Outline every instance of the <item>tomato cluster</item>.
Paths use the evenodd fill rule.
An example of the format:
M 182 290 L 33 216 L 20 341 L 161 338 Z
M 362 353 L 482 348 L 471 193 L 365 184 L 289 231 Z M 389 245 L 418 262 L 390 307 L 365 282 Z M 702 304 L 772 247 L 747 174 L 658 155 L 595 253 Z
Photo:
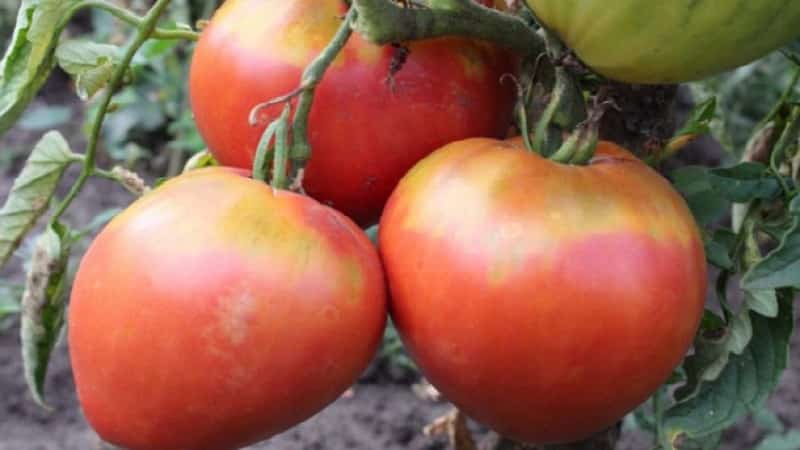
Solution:
M 228 0 L 218 11 L 197 44 L 190 76 L 191 102 L 201 132 L 222 168 L 197 169 L 165 183 L 133 204 L 100 233 L 83 259 L 71 295 L 69 339 L 78 394 L 88 420 L 104 439 L 132 450 L 226 450 L 266 439 L 317 413 L 353 383 L 375 353 L 389 311 L 410 353 L 426 377 L 464 412 L 509 437 L 537 443 L 576 441 L 602 429 L 641 403 L 670 376 L 690 345 L 703 312 L 706 277 L 702 238 L 683 200 L 662 177 L 625 150 L 603 141 L 587 166 L 562 165 L 527 151 L 519 139 L 500 140 L 511 125 L 515 89 L 500 79 L 517 68 L 513 56 L 487 43 L 447 37 L 400 46 L 376 46 L 354 35 L 318 87 L 309 123 L 312 152 L 304 180 L 308 196 L 277 190 L 247 176 L 264 126 L 278 111 L 267 110 L 259 126 L 249 126 L 248 115 L 256 104 L 294 90 L 307 63 L 329 42 L 347 8 L 340 0 Z M 377 250 L 360 227 L 380 220 Z M 530 1 L 548 19 L 542 2 Z

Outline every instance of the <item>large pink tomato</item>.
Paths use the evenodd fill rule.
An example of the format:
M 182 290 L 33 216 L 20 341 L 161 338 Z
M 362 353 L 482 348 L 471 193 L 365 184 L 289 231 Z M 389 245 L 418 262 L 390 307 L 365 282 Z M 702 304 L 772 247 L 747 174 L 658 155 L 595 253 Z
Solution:
M 172 180 L 142 198 L 113 220 L 97 237 L 82 260 L 73 289 L 69 314 L 69 346 L 79 399 L 88 421 L 104 440 L 131 450 L 231 450 L 269 437 L 301 422 L 337 398 L 367 365 L 381 339 L 386 314 L 384 280 L 378 254 L 364 233 L 344 215 L 307 197 L 272 189 L 226 168 L 200 169 Z
M 305 188 L 311 196 L 342 211 L 363 225 L 375 222 L 395 184 L 414 163 L 435 149 L 454 140 L 479 136 L 503 137 L 510 123 L 514 99 L 513 83 L 501 83 L 501 76 L 515 69 L 512 56 L 488 44 L 465 39 L 445 38 L 407 44 L 406 48 L 372 45 L 355 33 L 318 87 L 310 118 L 310 142 L 314 150 L 305 175 Z M 329 43 L 347 10 L 344 0 L 226 0 L 204 30 L 193 57 L 190 76 L 191 105 L 200 131 L 213 154 L 224 165 L 251 168 L 257 144 L 267 122 L 279 115 L 280 104 L 264 112 L 260 126 L 249 127 L 248 116 L 253 106 L 297 89 L 305 66 Z
M 406 345 L 428 379 L 464 412 L 506 436 L 538 444 L 579 440 L 610 425 L 643 401 L 666 380 L 690 347 L 703 311 L 706 286 L 706 268 L 701 238 L 688 208 L 666 180 L 630 154 L 610 143 L 602 143 L 594 160 L 587 166 L 562 165 L 525 151 L 520 142 L 474 139 L 450 144 L 421 161 L 404 177 L 390 198 L 381 221 L 379 244 L 391 292 L 390 312 Z

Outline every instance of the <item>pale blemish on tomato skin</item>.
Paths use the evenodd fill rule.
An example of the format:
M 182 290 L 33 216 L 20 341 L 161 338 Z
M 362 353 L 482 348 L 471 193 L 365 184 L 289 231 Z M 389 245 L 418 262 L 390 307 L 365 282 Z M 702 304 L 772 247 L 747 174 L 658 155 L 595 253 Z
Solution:
M 224 297 L 219 300 L 219 305 L 217 310 L 219 329 L 223 336 L 228 339 L 232 345 L 239 345 L 245 342 L 249 332 L 249 328 L 252 322 L 252 316 L 258 306 L 255 296 L 246 290 L 243 290 L 232 296 Z

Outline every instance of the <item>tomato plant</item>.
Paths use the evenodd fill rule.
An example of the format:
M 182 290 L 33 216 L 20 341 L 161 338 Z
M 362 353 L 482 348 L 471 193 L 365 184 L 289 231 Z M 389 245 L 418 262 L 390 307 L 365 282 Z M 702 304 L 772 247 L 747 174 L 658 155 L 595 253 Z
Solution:
M 668 182 L 624 150 L 603 142 L 593 162 L 584 168 L 561 165 L 525 151 L 521 141 L 475 139 L 452 143 L 415 165 L 390 198 L 381 221 L 380 248 L 391 290 L 393 319 L 410 352 L 430 381 L 463 411 L 508 436 L 532 443 L 573 442 L 611 425 L 651 395 L 667 379 L 689 348 L 703 312 L 706 284 L 703 244 L 689 209 Z
M 676 0 L 653 2 L 645 0 L 628 0 L 611 4 L 602 0 L 525 0 L 544 25 L 553 31 L 594 70 L 610 78 L 630 83 L 651 84 L 678 83 L 705 78 L 748 63 L 786 44 L 800 35 L 800 4 L 775 0 L 741 3 L 722 3 L 712 0 L 687 2 Z
M 69 345 L 77 390 L 84 413 L 94 428 L 105 440 L 134 450 L 234 449 L 266 438 L 301 422 L 337 398 L 353 382 L 373 356 L 382 335 L 386 316 L 382 269 L 375 250 L 367 236 L 343 215 L 309 198 L 271 188 L 226 169 L 210 167 L 175 178 L 137 201 L 100 232 L 83 258 L 74 283 L 69 314 Z
M 473 136 L 502 136 L 509 126 L 514 98 L 513 84 L 500 82 L 501 75 L 514 71 L 512 57 L 488 44 L 453 38 L 411 43 L 400 46 L 376 46 L 354 35 L 317 88 L 309 122 L 310 142 L 314 151 L 305 172 L 304 187 L 311 196 L 342 211 L 364 225 L 375 222 L 394 185 L 415 162 L 446 142 Z M 190 77 L 191 103 L 200 130 L 217 160 L 226 165 L 251 168 L 263 127 L 250 127 L 247 117 L 257 104 L 293 91 L 301 82 L 302 70 L 332 37 L 347 9 L 343 0 L 282 0 L 229 0 L 219 9 L 203 33 L 194 54 Z M 262 125 L 278 114 L 278 107 L 260 117 Z
M 686 165 L 685 156 L 661 163 L 689 149 L 685 144 L 717 127 L 718 109 L 733 109 L 712 83 L 676 132 L 677 86 L 624 85 L 598 75 L 614 76 L 590 58 L 637 62 L 630 77 L 650 75 L 663 82 L 722 69 L 735 60 L 729 38 L 741 38 L 736 65 L 788 39 L 798 11 L 788 2 L 764 31 L 764 14 L 775 4 L 721 6 L 697 0 L 682 30 L 700 30 L 708 51 L 675 29 L 675 3 L 593 5 L 561 2 L 558 11 L 581 36 L 590 34 L 596 54 L 586 54 L 542 12 L 538 18 L 575 48 L 597 74 L 577 62 L 518 0 L 401 0 L 228 0 L 201 34 L 174 13 L 192 4 L 210 13 L 217 0 L 183 2 L 169 13 L 170 0 L 132 3 L 133 10 L 105 0 L 22 0 L 8 48 L 0 62 L 0 135 L 16 125 L 57 64 L 71 77 L 79 100 L 90 100 L 85 140 L 49 131 L 34 145 L 25 163 L 0 154 L 0 166 L 21 167 L 0 210 L 0 266 L 11 260 L 12 280 L 0 282 L 0 332 L 19 323 L 23 377 L 35 402 L 43 406 L 48 365 L 66 325 L 78 394 L 88 421 L 104 439 L 138 449 L 232 449 L 276 434 L 314 414 L 340 394 L 369 361 L 382 334 L 389 286 L 398 331 L 387 327 L 379 354 L 409 368 L 399 337 L 423 371 L 458 408 L 425 429 L 446 431 L 459 450 L 473 450 L 464 412 L 501 434 L 492 450 L 530 447 L 519 441 L 570 442 L 569 448 L 612 450 L 620 434 L 637 430 L 652 434 L 653 447 L 666 450 L 713 449 L 734 434 L 722 435 L 749 414 L 762 415 L 787 366 L 800 278 L 800 58 L 788 47 L 777 58 L 790 69 L 784 77 L 762 74 L 777 93 L 753 92 L 766 106 L 739 105 L 759 122 L 735 122 L 750 139 L 730 155 L 714 156 L 713 167 Z M 154 164 L 109 168 L 109 141 L 128 147 L 130 137 L 108 141 L 116 122 L 128 127 L 137 107 L 126 93 L 155 104 L 160 80 L 141 80 L 140 62 L 162 54 L 170 75 L 186 73 L 182 62 L 199 40 L 188 85 L 197 118 L 211 151 L 193 156 L 177 179 L 160 180 Z M 73 276 L 84 238 L 93 235 L 118 209 L 88 219 L 74 208 L 106 194 L 110 181 L 141 197 L 100 232 Z M 193 129 L 191 115 L 168 106 L 170 125 L 135 139 L 157 150 L 169 133 Z M 68 26 L 76 13 L 89 9 L 120 26 L 111 36 Z M 333 203 L 363 226 L 374 222 L 393 190 L 379 227 L 369 227 L 385 265 L 355 222 L 325 204 Z M 627 27 L 653 14 L 667 30 L 658 39 Z M 720 10 L 737 28 L 705 31 Z M 663 51 L 662 66 L 646 64 L 641 48 Z M 333 432 L 323 438 L 332 447 L 359 445 Z M 744 78 L 752 67 L 732 72 L 728 86 Z M 521 136 L 508 142 L 490 139 L 517 130 Z M 381 379 L 380 359 L 365 378 Z M 181 90 L 171 90 L 175 106 L 185 103 Z M 635 21 L 609 31 L 619 16 Z M 770 430 L 783 432 L 782 422 L 772 416 Z M 338 404 L 363 405 L 360 394 Z M 777 445 L 775 439 L 764 439 L 758 450 Z M 181 168 L 173 158 L 168 178 Z M 439 395 L 423 387 L 425 398 Z

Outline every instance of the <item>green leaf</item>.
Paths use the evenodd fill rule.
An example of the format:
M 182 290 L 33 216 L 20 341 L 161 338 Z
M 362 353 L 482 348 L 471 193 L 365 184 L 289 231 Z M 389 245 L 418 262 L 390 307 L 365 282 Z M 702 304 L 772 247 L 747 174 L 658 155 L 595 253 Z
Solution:
M 759 443 L 755 450 L 797 450 L 800 446 L 800 430 L 793 430 L 784 435 L 772 435 L 767 437 Z
M 748 344 L 752 338 L 753 334 L 752 324 L 748 308 L 742 308 L 738 314 L 729 314 L 728 341 L 726 347 L 731 352 L 738 355 L 743 353 Z
M 745 304 L 747 308 L 767 317 L 776 317 L 778 313 L 778 301 L 775 289 L 753 289 L 744 291 L 745 299 Z
M 779 299 L 780 313 L 776 318 L 767 318 L 754 313 L 750 315 L 754 335 L 740 356 L 731 354 L 727 364 L 716 380 L 702 384 L 695 394 L 679 401 L 665 412 L 663 425 L 665 441 L 660 444 L 668 449 L 678 449 L 682 441 L 701 438 L 718 433 L 734 423 L 743 416 L 762 407 L 768 396 L 778 383 L 780 376 L 788 364 L 789 341 L 794 325 L 792 293 L 783 291 Z
M 182 172 L 184 173 L 202 168 L 208 167 L 217 166 L 218 164 L 211 153 L 207 150 L 205 151 L 199 152 L 193 155 L 185 164 Z
M 746 290 L 771 289 L 786 287 L 800 287 L 800 196 L 794 199 L 789 208 L 794 217 L 792 225 L 784 234 L 778 247 L 768 254 L 748 271 L 742 279 L 742 285 Z
M 712 169 L 699 166 L 690 166 L 679 169 L 672 173 L 675 186 L 686 198 L 690 208 L 700 224 L 709 224 L 720 218 L 727 210 L 729 202 L 744 203 L 757 199 L 773 199 L 780 193 L 780 182 L 771 175 L 767 167 L 763 164 L 751 162 L 745 162 L 732 167 Z
M 44 83 L 55 65 L 54 53 L 59 36 L 79 3 L 79 0 L 23 0 L 17 16 L 16 26 L 10 43 L 0 63 L 0 137 L 18 120 L 32 99 Z
M 707 168 L 699 166 L 688 166 L 672 172 L 672 176 L 675 187 L 685 198 L 689 207 L 698 223 L 705 225 L 710 224 L 721 218 L 729 210 L 729 203 L 714 190 L 709 178 Z
M 684 126 L 675 135 L 680 136 L 706 134 L 710 132 L 710 123 L 715 117 L 717 102 L 716 97 L 712 97 L 697 105 L 692 111 Z
M 49 227 L 38 237 L 27 278 L 25 291 L 22 302 L 23 310 L 21 325 L 21 344 L 25 378 L 34 399 L 40 406 L 48 408 L 44 401 L 43 388 L 51 353 L 60 336 L 64 323 L 65 299 L 67 280 L 67 268 L 69 257 L 69 241 L 64 237 L 69 233 L 62 226 Z
M 122 50 L 117 46 L 80 40 L 69 40 L 59 45 L 56 51 L 56 57 L 63 70 L 75 78 L 77 91 L 80 98 L 86 100 L 90 98 L 98 91 L 107 85 L 112 77 L 116 67 L 122 59 Z
M 122 57 L 122 50 L 115 45 L 105 44 L 82 40 L 68 40 L 61 43 L 56 50 L 56 57 L 59 65 L 64 71 L 73 76 L 76 76 L 99 65 L 104 61 L 112 61 L 115 65 L 119 63 Z
M 180 40 L 170 39 L 151 39 L 142 46 L 140 54 L 144 61 L 147 61 L 167 55 L 170 52 L 176 49 L 180 44 Z M 161 25 L 161 29 L 170 29 L 165 23 Z M 171 28 L 176 29 L 178 28 Z
M 753 412 L 751 416 L 756 426 L 761 429 L 773 433 L 781 433 L 784 431 L 785 427 L 776 414 L 766 406 Z
M 716 380 L 727 365 L 730 353 L 728 346 L 728 339 L 727 326 L 722 318 L 710 311 L 706 311 L 701 324 L 699 333 L 694 342 L 694 353 L 686 357 L 683 366 L 687 381 L 675 391 L 674 397 L 680 401 L 696 395 L 702 383 Z
M 777 179 L 771 176 L 766 166 L 762 164 L 753 162 L 744 162 L 732 167 L 712 169 L 708 170 L 709 181 L 714 191 L 719 195 L 732 202 L 743 203 L 757 199 L 771 199 L 780 193 L 780 185 Z
M 678 447 L 682 450 L 717 450 L 721 444 L 722 438 L 722 432 L 717 432 L 706 436 L 690 438 L 683 438 Z
M 715 231 L 711 237 L 704 237 L 705 251 L 707 260 L 718 268 L 732 270 L 734 265 L 731 255 L 736 244 L 736 236 L 732 231 L 725 229 L 721 229 Z
M 76 89 L 78 97 L 84 101 L 89 99 L 108 84 L 113 76 L 114 70 L 114 64 L 109 60 L 102 60 L 97 66 L 78 74 L 75 80 L 76 84 Z
M 46 211 L 49 202 L 65 169 L 76 157 L 71 152 L 66 141 L 60 133 L 54 131 L 46 134 L 36 145 L 21 172 L 15 180 L 5 204 L 0 211 L 0 266 L 4 265 L 40 216 Z

